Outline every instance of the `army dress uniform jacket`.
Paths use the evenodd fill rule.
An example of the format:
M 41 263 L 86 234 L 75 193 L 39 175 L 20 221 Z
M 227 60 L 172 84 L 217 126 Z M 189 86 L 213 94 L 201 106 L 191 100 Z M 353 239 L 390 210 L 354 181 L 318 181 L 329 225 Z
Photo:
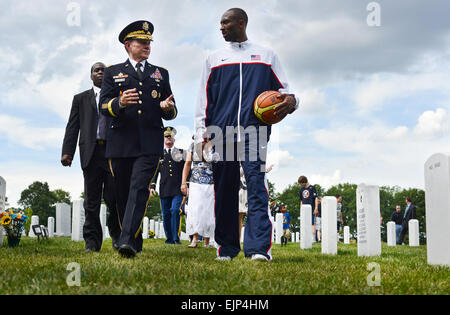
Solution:
M 107 131 L 106 158 L 132 158 L 144 155 L 162 155 L 164 139 L 163 134 L 163 120 L 173 120 L 177 115 L 177 110 L 175 106 L 170 112 L 163 112 L 159 103 L 169 97 L 172 93 L 169 81 L 169 72 L 165 69 L 145 62 L 145 67 L 142 80 L 140 80 L 138 74 L 128 59 L 127 62 L 111 66 L 105 69 L 99 104 L 101 114 L 113 118 Z M 135 88 L 139 96 L 138 104 L 133 104 L 121 109 L 119 105 L 119 99 L 123 92 Z
M 184 150 L 172 147 L 170 155 L 166 148 L 164 151 L 164 155 L 159 164 L 158 173 L 154 178 L 154 179 L 150 188 L 155 189 L 158 176 L 160 176 L 159 194 L 161 198 L 175 197 L 174 196 L 182 194 L 181 190 L 182 174 L 185 162 L 186 153 Z

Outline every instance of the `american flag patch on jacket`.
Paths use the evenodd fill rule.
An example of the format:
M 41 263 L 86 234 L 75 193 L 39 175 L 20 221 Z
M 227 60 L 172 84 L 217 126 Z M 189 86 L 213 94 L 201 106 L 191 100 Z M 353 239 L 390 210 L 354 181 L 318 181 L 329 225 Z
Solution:
M 251 55 L 251 60 L 254 61 L 261 61 L 261 55 Z

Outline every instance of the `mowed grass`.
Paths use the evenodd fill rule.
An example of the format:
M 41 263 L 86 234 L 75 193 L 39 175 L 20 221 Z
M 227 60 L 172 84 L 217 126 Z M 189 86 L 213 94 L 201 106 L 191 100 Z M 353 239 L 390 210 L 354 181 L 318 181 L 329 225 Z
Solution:
M 234 260 L 227 262 L 215 261 L 216 252 L 214 248 L 206 249 L 202 247 L 195 249 L 188 248 L 186 242 L 181 245 L 165 245 L 163 240 L 144 240 L 144 251 L 133 259 L 123 259 L 111 248 L 111 240 L 104 241 L 101 253 L 84 253 L 84 243 L 76 243 L 67 238 L 56 238 L 38 242 L 25 236 L 18 248 L 0 247 L 0 294 L 122 294 L 207 295 L 282 295 L 317 294 L 443 294 L 448 295 L 450 291 L 450 268 L 426 265 L 426 246 L 412 248 L 408 246 L 389 247 L 383 244 L 381 257 L 357 257 L 357 244 L 344 245 L 340 243 L 338 247 L 338 255 L 322 255 L 320 244 L 314 244 L 312 250 L 300 250 L 298 243 L 291 243 L 284 247 L 274 245 L 272 252 L 274 258 L 271 263 L 257 262 L 245 258 L 242 252 Z M 76 261 L 80 266 L 80 286 L 69 286 L 65 280 L 73 270 L 67 270 L 68 264 Z M 372 261 L 380 265 L 380 286 L 369 286 L 367 280 L 373 270 L 367 267 Z

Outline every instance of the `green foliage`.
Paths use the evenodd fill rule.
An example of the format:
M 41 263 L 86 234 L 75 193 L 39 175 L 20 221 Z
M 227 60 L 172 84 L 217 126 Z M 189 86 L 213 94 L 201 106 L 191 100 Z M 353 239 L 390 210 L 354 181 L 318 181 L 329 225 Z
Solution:
M 160 202 L 160 198 L 158 193 L 156 193 L 156 195 L 154 197 L 150 198 L 147 208 L 146 212 L 146 216 L 150 218 L 150 219 L 154 219 L 156 220 L 161 219 L 162 221 L 162 215 Z
M 26 189 L 22 191 L 20 200 L 17 202 L 25 208 L 29 208 L 33 209 L 33 214 L 39 216 L 39 224 L 47 224 L 48 217 L 55 217 L 56 208 L 55 205 L 57 203 L 66 203 L 71 204 L 70 193 L 59 189 L 50 192 L 49 186 L 47 182 L 43 182 L 35 181 Z
M 408 195 L 412 198 L 412 202 L 417 208 L 416 216 L 419 221 L 420 235 L 421 244 L 425 243 L 426 228 L 425 219 L 425 191 L 415 188 L 403 189 L 397 186 L 392 187 L 383 185 L 380 189 L 380 207 L 382 219 L 381 232 L 382 240 L 386 242 L 386 224 L 391 220 L 391 216 L 395 209 L 396 205 L 400 205 L 403 212 L 406 208 L 405 199 Z M 357 224 L 356 219 L 356 194 L 357 184 L 344 183 L 332 186 L 328 189 L 324 189 L 319 185 L 315 185 L 317 191 L 320 196 L 332 196 L 341 195 L 343 199 L 342 204 L 342 211 L 344 224 L 350 227 L 350 230 L 355 237 Z M 274 195 L 278 202 L 286 204 L 294 225 L 298 225 L 300 202 L 299 193 L 301 187 L 296 183 L 287 187 L 282 193 Z

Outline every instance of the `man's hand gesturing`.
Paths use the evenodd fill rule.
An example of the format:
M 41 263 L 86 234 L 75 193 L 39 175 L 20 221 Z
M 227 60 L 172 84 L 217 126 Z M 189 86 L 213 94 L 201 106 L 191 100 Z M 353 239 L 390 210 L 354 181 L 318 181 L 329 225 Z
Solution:
M 127 90 L 123 92 L 122 96 L 120 98 L 120 105 L 124 107 L 125 107 L 132 104 L 137 104 L 137 102 L 139 99 L 139 94 L 135 92 L 137 91 L 135 87 L 134 89 Z

